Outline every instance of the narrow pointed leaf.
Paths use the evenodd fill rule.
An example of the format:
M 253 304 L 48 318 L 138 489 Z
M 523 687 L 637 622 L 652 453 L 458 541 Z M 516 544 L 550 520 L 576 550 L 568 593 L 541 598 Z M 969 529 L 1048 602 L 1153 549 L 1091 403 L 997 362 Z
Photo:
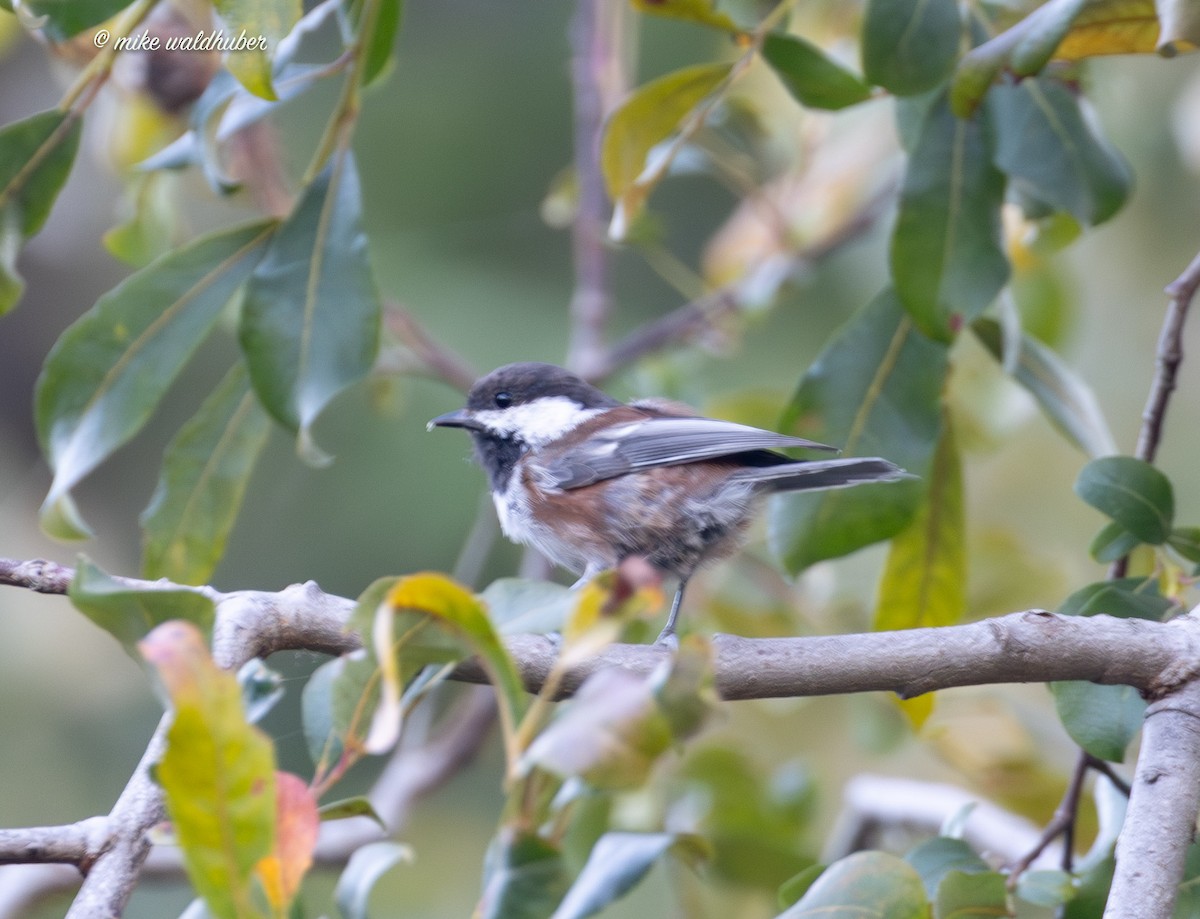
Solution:
M 900 96 L 917 94 L 933 88 L 949 75 L 957 58 L 963 25 L 956 0 L 868 0 L 862 34 L 862 62 L 866 80 Z
M 240 336 L 254 387 L 268 412 L 288 428 L 298 432 L 301 455 L 318 464 L 325 458 L 311 441 L 310 428 L 324 407 L 343 389 L 367 376 L 378 348 L 380 306 L 368 258 L 367 241 L 361 225 L 361 192 L 352 154 L 341 153 L 304 193 L 292 215 L 282 224 L 248 283 L 243 303 Z
M 819 48 L 801 37 L 789 34 L 771 33 L 763 40 L 762 55 L 792 95 L 802 104 L 811 108 L 836 110 L 870 99 L 870 89 L 861 78 L 834 61 Z
M 250 390 L 244 368 L 239 364 L 233 369 L 167 447 L 158 486 L 142 518 L 143 534 L 143 575 L 148 578 L 164 577 L 178 583 L 205 584 L 223 555 L 247 485 L 268 432 L 270 422 Z
M 1030 78 L 1013 85 L 999 86 L 992 91 L 987 109 L 995 126 L 996 147 L 995 162 L 1026 194 L 1073 215 L 1080 223 L 1095 225 L 1107 220 L 1119 210 L 1130 191 L 1132 178 L 1128 167 L 1117 151 L 1084 119 L 1079 98 L 1059 80 L 1050 78 Z
M 1000 211 L 1005 187 L 1004 176 L 993 166 L 981 122 L 956 118 L 943 96 L 930 108 L 907 165 L 891 247 L 891 269 L 897 293 L 906 308 L 926 335 L 946 341 L 952 340 L 959 329 L 989 306 L 1008 279 L 1008 264 L 1001 242 Z
M 665 172 L 666 162 L 656 162 L 653 169 L 647 169 L 647 159 L 653 148 L 676 133 L 687 116 L 726 79 L 731 69 L 731 64 L 721 63 L 694 66 L 673 72 L 641 86 L 625 99 L 609 118 L 602 141 L 601 166 L 610 197 L 618 209 L 622 223 L 626 228 L 637 215 L 653 187 Z
M 213 234 L 162 258 L 122 282 L 64 332 L 48 356 L 37 384 L 35 412 L 39 440 L 55 474 L 44 509 L 52 509 L 76 484 L 142 427 L 180 371 L 216 322 L 220 312 L 251 271 L 274 224 L 262 223 Z
M 312 864 L 320 823 L 316 802 L 306 783 L 296 775 L 280 771 L 275 776 L 276 798 L 276 822 L 273 850 L 258 863 L 256 870 L 268 902 L 278 914 L 284 915 L 298 894 L 301 882 Z
M 1200 528 L 1194 527 L 1178 527 L 1173 530 L 1168 540 L 1170 547 L 1186 560 L 1196 563 L 1200 563 Z
M 967 567 L 962 473 L 957 444 L 950 426 L 945 423 L 933 458 L 926 496 L 911 524 L 894 538 L 879 589 L 879 599 L 873 627 L 878 631 L 951 625 L 960 622 L 966 610 L 966 585 Z
M 886 853 L 869 851 L 856 853 L 829 865 L 798 902 L 780 915 L 777 919 L 818 919 L 822 917 L 872 916 L 881 919 L 928 919 L 930 913 L 921 878 L 911 866 L 897 857 Z
M 374 0 L 377 11 L 370 35 L 363 36 L 362 40 L 366 42 L 366 53 L 362 68 L 360 80 L 364 86 L 372 84 L 385 73 L 393 58 L 393 49 L 403 14 L 403 0 Z M 355 12 L 361 19 L 361 10 L 364 5 L 365 0 L 354 7 Z
M 23 241 L 37 233 L 48 217 L 57 196 L 68 176 L 78 148 L 83 120 L 78 115 L 52 110 L 34 115 L 0 129 L 0 316 L 12 308 L 25 288 L 16 268 L 16 259 Z
M 383 830 L 387 831 L 387 825 L 368 798 L 361 796 L 357 796 L 328 803 L 320 806 L 318 813 L 321 822 L 345 819 L 356 817 L 365 817 L 373 821 Z
M 81 556 L 67 594 L 75 606 L 96 624 L 114 636 L 134 659 L 140 659 L 136 644 L 158 625 L 171 620 L 185 620 L 206 634 L 210 633 L 215 617 L 215 605 L 211 599 L 198 591 L 174 588 L 147 588 L 132 587 L 113 578 Z
M 584 919 L 597 913 L 623 896 L 641 881 L 657 861 L 671 851 L 681 838 L 675 833 L 662 833 L 607 832 L 596 842 L 583 868 L 560 905 L 553 914 L 552 919 Z
M 367 907 L 371 890 L 380 877 L 399 862 L 413 862 L 413 853 L 410 847 L 391 841 L 380 841 L 360 847 L 351 856 L 338 881 L 335 892 L 335 902 L 343 919 L 368 919 Z
M 841 447 L 847 456 L 883 456 L 926 481 L 910 480 L 819 492 L 797 493 L 774 498 L 769 511 L 769 535 L 772 548 L 788 570 L 795 573 L 820 560 L 842 556 L 872 543 L 895 536 L 908 525 L 921 502 L 940 431 L 940 396 L 948 366 L 946 347 L 921 336 L 889 290 L 854 316 L 833 338 L 806 373 L 784 417 L 782 430 Z
M 274 751 L 269 739 L 245 720 L 237 679 L 212 663 L 200 631 L 185 622 L 170 622 L 156 628 L 140 645 L 144 658 L 156 668 L 172 702 L 174 716 L 156 773 L 190 881 L 217 918 L 244 919 L 261 915 L 252 902 L 252 874 L 259 861 L 270 852 L 275 838 L 276 804 Z
M 633 6 L 643 13 L 683 20 L 697 23 L 733 33 L 739 31 L 735 23 L 724 13 L 715 9 L 715 0 L 632 0 Z
M 249 39 L 265 38 L 268 48 L 255 47 L 226 53 L 223 59 L 227 68 L 248 91 L 264 99 L 271 100 L 277 99 L 272 83 L 272 54 L 279 41 L 284 38 L 299 19 L 303 11 L 301 0 L 214 0 L 214 5 L 232 39 L 244 32 Z
M 1033 396 L 1051 423 L 1071 441 L 1092 458 L 1116 453 L 1115 441 L 1091 389 L 1071 371 L 1053 351 L 1029 336 L 1023 334 L 1020 339 L 1020 351 L 1016 358 L 1014 379 Z M 982 317 L 972 324 L 972 330 L 998 361 L 1006 362 L 1002 331 L 997 321 Z
M 1107 456 L 1091 461 L 1081 472 L 1075 484 L 1075 493 L 1087 503 L 1103 513 L 1144 542 L 1156 545 L 1166 541 L 1171 533 L 1174 510 L 1173 489 L 1170 482 L 1162 472 L 1144 461 L 1129 456 Z

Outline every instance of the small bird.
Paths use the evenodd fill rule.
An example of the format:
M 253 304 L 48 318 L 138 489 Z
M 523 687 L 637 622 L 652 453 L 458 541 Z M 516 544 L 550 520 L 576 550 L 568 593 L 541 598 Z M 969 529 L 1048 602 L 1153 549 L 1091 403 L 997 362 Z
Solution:
M 835 450 L 825 445 L 740 424 L 698 416 L 685 406 L 662 400 L 637 400 L 625 405 L 560 366 L 525 361 L 500 367 L 474 383 L 464 408 L 433 418 L 427 427 L 459 427 L 471 432 L 477 459 L 486 472 L 502 531 L 511 541 L 532 546 L 559 565 L 589 577 L 632 556 L 642 557 L 659 572 L 677 578 L 679 585 L 659 644 L 673 637 L 685 587 L 698 566 L 733 553 L 763 497 L 778 492 L 839 488 L 867 482 L 891 482 L 909 475 L 883 458 L 838 458 L 815 461 L 797 460 L 776 451 L 785 448 Z

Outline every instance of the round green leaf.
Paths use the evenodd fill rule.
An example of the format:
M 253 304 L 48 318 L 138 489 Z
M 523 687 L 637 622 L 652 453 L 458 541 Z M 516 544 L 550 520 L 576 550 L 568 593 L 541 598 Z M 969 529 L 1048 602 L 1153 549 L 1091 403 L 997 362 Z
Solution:
M 929 919 L 929 905 L 921 878 L 912 866 L 893 855 L 872 851 L 856 853 L 829 866 L 795 905 L 780 915 L 778 919 L 857 919 L 867 915 L 881 919 Z
M 1171 534 L 1174 505 L 1173 488 L 1164 474 L 1146 462 L 1127 456 L 1106 456 L 1093 461 L 1082 470 L 1074 486 L 1076 494 L 1087 503 L 1103 513 L 1144 542 L 1157 545 L 1166 541 Z

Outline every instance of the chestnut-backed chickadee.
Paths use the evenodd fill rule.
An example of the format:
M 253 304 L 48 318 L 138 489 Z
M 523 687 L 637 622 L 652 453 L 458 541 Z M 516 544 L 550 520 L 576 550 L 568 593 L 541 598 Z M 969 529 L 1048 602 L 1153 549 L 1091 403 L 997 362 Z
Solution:
M 514 542 L 532 545 L 551 560 L 586 577 L 639 555 L 661 572 L 677 577 L 679 585 L 660 643 L 673 634 L 686 582 L 701 564 L 733 553 L 761 497 L 777 492 L 845 487 L 866 482 L 894 481 L 907 473 L 883 458 L 839 458 L 814 461 L 797 460 L 775 451 L 782 448 L 835 449 L 824 445 L 739 424 L 696 416 L 685 405 L 646 399 L 623 404 L 564 369 L 545 363 L 513 363 L 491 372 L 472 387 L 465 408 L 434 418 L 428 426 L 461 427 L 471 432 L 477 458 L 486 471 L 502 530 Z

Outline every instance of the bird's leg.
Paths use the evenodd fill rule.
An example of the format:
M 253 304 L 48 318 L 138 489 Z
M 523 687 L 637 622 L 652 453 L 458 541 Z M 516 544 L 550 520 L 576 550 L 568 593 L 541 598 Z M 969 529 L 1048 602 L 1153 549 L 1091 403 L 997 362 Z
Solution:
M 678 586 L 666 624 L 654 644 L 675 647 L 679 644 L 675 634 L 676 624 L 685 588 L 688 581 L 688 577 L 682 577 Z

